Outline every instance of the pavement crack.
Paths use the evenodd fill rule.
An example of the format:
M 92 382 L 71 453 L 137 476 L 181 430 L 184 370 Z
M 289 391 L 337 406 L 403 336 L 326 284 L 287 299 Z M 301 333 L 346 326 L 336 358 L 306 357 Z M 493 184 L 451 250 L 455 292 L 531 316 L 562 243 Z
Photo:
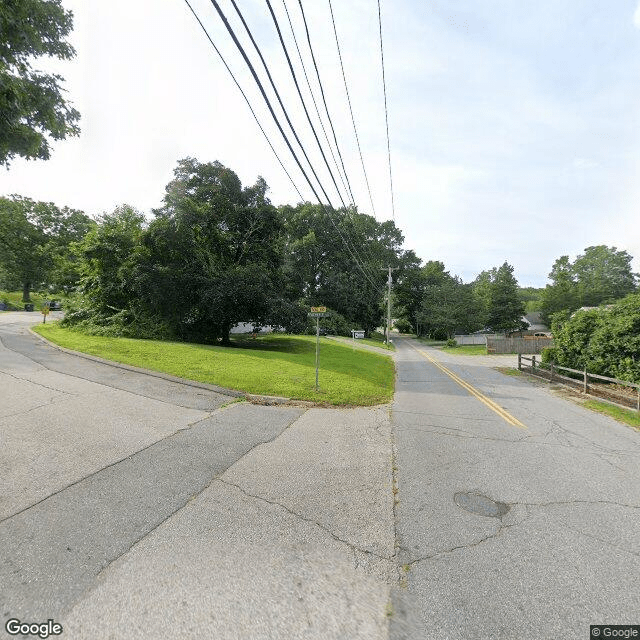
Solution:
M 162 438 L 153 442 L 146 446 L 88 474 L 70 483 L 35 502 L 4 518 L 0 519 L 0 524 L 13 518 L 34 508 L 52 497 L 60 494 L 72 487 L 107 470 L 120 464 L 126 460 L 130 459 L 164 441 L 192 428 L 198 424 L 211 418 L 211 414 L 207 414 L 206 416 L 186 425 Z
M 73 396 L 76 395 L 44 384 L 31 380 L 28 378 L 19 376 L 7 371 L 2 371 L 1 373 L 21 382 L 26 382 L 33 385 L 44 388 L 51 391 L 69 396 Z M 18 353 L 15 350 L 9 349 L 8 350 Z M 42 370 L 48 370 L 45 366 Z
M 522 502 L 516 503 L 524 506 L 539 507 L 560 506 L 564 505 L 587 504 L 605 504 L 620 507 L 634 509 L 640 509 L 640 505 L 626 504 L 608 500 L 593 500 L 573 499 L 575 500 L 554 501 L 534 503 L 530 502 Z
M 631 550 L 619 545 L 614 544 L 609 541 L 605 540 L 601 538 L 587 533 L 579 529 L 566 524 L 563 525 L 563 526 L 574 531 L 578 534 L 597 541 L 610 547 L 617 551 L 621 551 L 628 554 L 638 557 L 640 557 L 640 553 Z
M 504 524 L 501 522 L 497 529 L 493 533 L 473 542 L 461 545 L 459 545 L 440 551 L 436 553 L 424 556 L 411 560 L 406 563 L 410 567 L 418 563 L 430 560 L 456 552 L 456 551 L 472 549 L 481 545 L 488 541 L 493 540 L 501 536 L 505 531 L 526 521 L 529 518 L 524 518 L 524 519 L 512 524 Z M 410 556 L 410 551 L 406 549 L 402 549 L 406 554 Z
M 358 552 L 369 555 L 384 561 L 388 561 L 393 560 L 393 556 L 384 556 L 368 549 L 364 549 L 359 547 L 353 543 L 337 535 L 328 527 L 315 519 L 308 517 L 291 509 L 282 503 L 249 492 L 239 485 L 217 476 L 211 483 L 216 481 L 239 490 L 242 494 L 248 497 L 282 509 L 291 515 L 298 519 L 318 527 L 327 533 L 338 542 L 345 545 L 354 552 Z
M 61 403 L 67 400 L 67 398 L 51 398 L 48 402 L 42 403 L 28 409 L 24 409 L 10 414 L 0 416 L 0 421 L 17 416 L 24 415 L 31 412 L 42 408 Z

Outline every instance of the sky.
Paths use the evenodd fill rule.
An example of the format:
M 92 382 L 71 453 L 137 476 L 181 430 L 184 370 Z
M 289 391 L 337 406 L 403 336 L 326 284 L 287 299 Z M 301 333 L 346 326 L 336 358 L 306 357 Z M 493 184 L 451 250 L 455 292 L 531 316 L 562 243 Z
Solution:
M 635 271 L 640 271 L 640 8 L 637 0 L 539 0 L 534 4 L 505 0 L 381 0 L 396 223 L 405 236 L 405 246 L 424 260 L 442 260 L 449 271 L 469 282 L 481 271 L 509 261 L 521 286 L 544 286 L 555 259 L 566 254 L 573 258 L 590 245 L 606 244 L 633 254 Z M 201 162 L 218 161 L 235 171 L 246 186 L 262 176 L 270 187 L 268 195 L 274 205 L 298 203 L 300 197 L 276 160 L 241 95 L 183 0 L 62 0 L 75 15 L 71 41 L 78 53 L 74 61 L 38 60 L 34 67 L 62 74 L 67 97 L 81 113 L 81 136 L 54 143 L 50 161 L 14 160 L 8 170 L 0 170 L 0 195 L 18 194 L 84 210 L 94 217 L 126 202 L 149 215 L 160 204 L 178 159 L 192 156 Z M 332 1 L 347 81 L 371 194 L 370 199 L 358 152 L 326 0 L 303 0 L 319 71 L 357 209 L 382 221 L 392 217 L 376 0 Z M 236 0 L 263 53 L 294 126 L 333 204 L 340 203 L 303 112 L 265 0 Z M 190 1 L 242 86 L 261 123 L 305 200 L 315 200 L 277 129 L 239 53 L 209 0 Z M 314 122 L 316 117 L 281 0 L 271 1 Z M 316 97 L 320 102 L 297 0 L 285 0 Z M 268 80 L 229 0 L 219 2 L 269 92 Z

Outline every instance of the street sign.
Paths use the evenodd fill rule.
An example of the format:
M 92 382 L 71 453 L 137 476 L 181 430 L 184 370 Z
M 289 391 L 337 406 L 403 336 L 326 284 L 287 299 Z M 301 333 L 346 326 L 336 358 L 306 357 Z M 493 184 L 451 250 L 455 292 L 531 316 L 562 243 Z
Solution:
M 319 325 L 319 318 L 327 317 L 330 316 L 325 306 L 319 306 L 317 307 L 311 307 L 311 311 L 307 315 L 312 318 L 316 318 L 316 356 L 315 387 L 316 391 L 319 391 L 319 353 L 320 343 L 319 336 L 320 338 Z

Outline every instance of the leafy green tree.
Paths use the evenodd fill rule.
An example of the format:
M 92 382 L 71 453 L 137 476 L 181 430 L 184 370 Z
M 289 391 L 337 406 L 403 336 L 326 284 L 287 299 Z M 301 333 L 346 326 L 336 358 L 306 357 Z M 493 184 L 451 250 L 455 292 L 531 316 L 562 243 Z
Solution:
M 402 234 L 391 221 L 380 223 L 370 216 L 358 213 L 355 209 L 330 211 L 317 205 L 305 203 L 295 206 L 283 206 L 281 211 L 285 224 L 286 243 L 285 254 L 285 288 L 288 297 L 305 305 L 325 305 L 344 317 L 346 322 L 370 332 L 383 322 L 384 312 L 383 297 L 385 290 L 386 276 L 383 270 L 388 266 L 399 267 L 400 271 L 394 272 L 394 279 L 398 279 L 403 267 Z M 406 258 L 407 266 L 412 259 Z M 358 262 L 353 257 L 357 254 Z
M 491 305 L 491 294 L 492 284 L 495 278 L 497 270 L 495 267 L 491 269 L 480 272 L 473 282 L 472 285 L 473 290 L 480 304 L 482 325 L 487 326 L 489 312 Z
M 596 327 L 591 336 L 587 351 L 587 366 L 592 372 L 633 382 L 640 383 L 640 293 L 628 295 L 600 313 Z
M 498 332 L 507 332 L 522 328 L 522 317 L 525 311 L 524 304 L 519 296 L 517 280 L 514 275 L 514 268 L 506 262 L 496 270 L 489 291 L 489 305 L 487 323 L 492 330 Z
M 143 243 L 146 255 L 140 266 L 140 291 L 149 310 L 165 319 L 175 334 L 186 340 L 211 341 L 219 339 L 228 344 L 230 327 L 241 321 L 264 324 L 274 312 L 274 301 L 282 297 L 282 220 L 266 196 L 267 185 L 261 177 L 254 185 L 243 188 L 236 174 L 218 162 L 204 163 L 188 158 L 180 161 L 167 188 L 163 207 L 153 212 L 156 217 L 144 234 Z
M 586 247 L 583 254 L 579 255 L 573 263 L 573 270 L 577 284 L 580 302 L 580 306 L 597 306 L 603 303 L 613 302 L 636 290 L 637 282 L 637 275 L 632 272 L 631 265 L 632 257 L 625 251 L 603 245 Z
M 97 224 L 85 237 L 78 247 L 77 251 L 82 260 L 80 268 L 81 276 L 81 290 L 87 303 L 96 314 L 105 318 L 129 308 L 132 301 L 139 297 L 139 288 L 136 273 L 138 263 L 143 252 L 141 245 L 142 235 L 146 225 L 144 215 L 129 205 L 121 205 L 112 213 L 101 216 Z
M 23 302 L 29 302 L 31 287 L 56 281 L 55 269 L 68 259 L 70 245 L 82 239 L 93 224 L 90 218 L 80 211 L 65 207 L 61 209 L 52 203 L 38 202 L 19 196 L 14 196 L 0 199 L 0 264 L 9 278 L 19 284 L 23 291 Z
M 0 165 L 7 165 L 16 154 L 29 159 L 35 158 L 48 159 L 50 155 L 48 136 L 56 140 L 79 134 L 79 113 L 64 99 L 61 85 L 63 78 L 56 74 L 48 74 L 32 69 L 33 59 L 43 56 L 51 56 L 65 60 L 71 59 L 76 53 L 66 39 L 73 27 L 72 13 L 62 7 L 60 0 L 11 0 L 0 3 L 0 115 Z
M 563 310 L 573 311 L 579 307 L 579 295 L 573 266 L 570 261 L 568 256 L 564 255 L 557 259 L 554 264 L 552 270 L 549 274 L 551 284 L 547 285 L 542 296 L 542 314 L 545 319 L 549 320 L 553 314 Z
M 640 293 L 634 293 L 612 304 L 592 309 L 581 309 L 571 315 L 567 312 L 561 312 L 555 315 L 552 327 L 554 335 L 554 347 L 545 355 L 546 359 L 568 367 L 580 369 L 586 368 L 590 372 L 640 383 L 640 297 Z

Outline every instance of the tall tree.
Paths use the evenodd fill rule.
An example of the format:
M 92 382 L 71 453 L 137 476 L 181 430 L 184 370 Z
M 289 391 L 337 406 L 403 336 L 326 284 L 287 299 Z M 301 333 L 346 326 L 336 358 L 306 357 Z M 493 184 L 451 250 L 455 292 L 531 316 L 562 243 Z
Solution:
M 543 293 L 542 300 L 542 314 L 548 322 L 553 314 L 563 310 L 573 311 L 579 307 L 579 294 L 573 268 L 568 256 L 564 255 L 556 260 L 549 275 L 552 284 L 547 285 Z
M 402 234 L 391 221 L 379 222 L 371 216 L 358 213 L 355 208 L 331 211 L 305 202 L 295 207 L 285 206 L 280 209 L 285 221 L 286 237 L 285 267 L 289 295 L 307 305 L 325 305 L 345 318 L 348 323 L 369 332 L 381 324 L 384 313 L 382 302 L 386 279 L 383 269 L 389 266 L 403 268 Z M 399 278 L 400 270 L 394 273 L 394 279 Z
M 514 268 L 506 262 L 496 270 L 489 291 L 488 326 L 495 332 L 506 332 L 516 330 L 522 327 L 522 317 L 525 311 L 525 306 L 519 295 L 518 284 L 514 274 Z
M 61 264 L 67 257 L 70 244 L 81 240 L 93 224 L 90 218 L 80 211 L 65 207 L 61 209 L 52 203 L 34 201 L 20 196 L 13 196 L 9 198 L 0 198 L 0 265 L 12 280 L 19 283 L 23 290 L 23 300 L 28 303 L 32 286 L 50 282 L 55 279 L 52 275 L 56 264 Z
M 573 269 L 577 283 L 581 306 L 597 306 L 601 304 L 615 301 L 636 290 L 637 280 L 637 274 L 632 273 L 631 264 L 632 257 L 626 251 L 603 245 L 586 247 L 583 254 L 577 257 L 573 264 Z
M 281 218 L 266 196 L 267 184 L 259 177 L 254 185 L 243 188 L 237 175 L 218 162 L 204 163 L 188 158 L 180 161 L 167 188 L 163 207 L 153 212 L 156 217 L 143 237 L 143 245 L 147 254 L 140 268 L 141 292 L 149 309 L 166 320 L 177 335 L 185 339 L 208 342 L 219 338 L 227 343 L 231 326 L 241 321 L 265 323 L 274 307 L 274 301 L 281 297 L 282 227 Z
M 50 155 L 48 136 L 56 140 L 79 134 L 78 122 L 80 115 L 64 98 L 61 86 L 63 79 L 60 75 L 43 73 L 32 68 L 33 60 L 43 56 L 52 56 L 61 59 L 70 59 L 75 56 L 75 51 L 66 39 L 73 27 L 73 14 L 62 7 L 60 0 L 12 0 L 0 2 L 0 115 L 0 165 L 7 165 L 17 155 L 30 159 L 48 159 Z

